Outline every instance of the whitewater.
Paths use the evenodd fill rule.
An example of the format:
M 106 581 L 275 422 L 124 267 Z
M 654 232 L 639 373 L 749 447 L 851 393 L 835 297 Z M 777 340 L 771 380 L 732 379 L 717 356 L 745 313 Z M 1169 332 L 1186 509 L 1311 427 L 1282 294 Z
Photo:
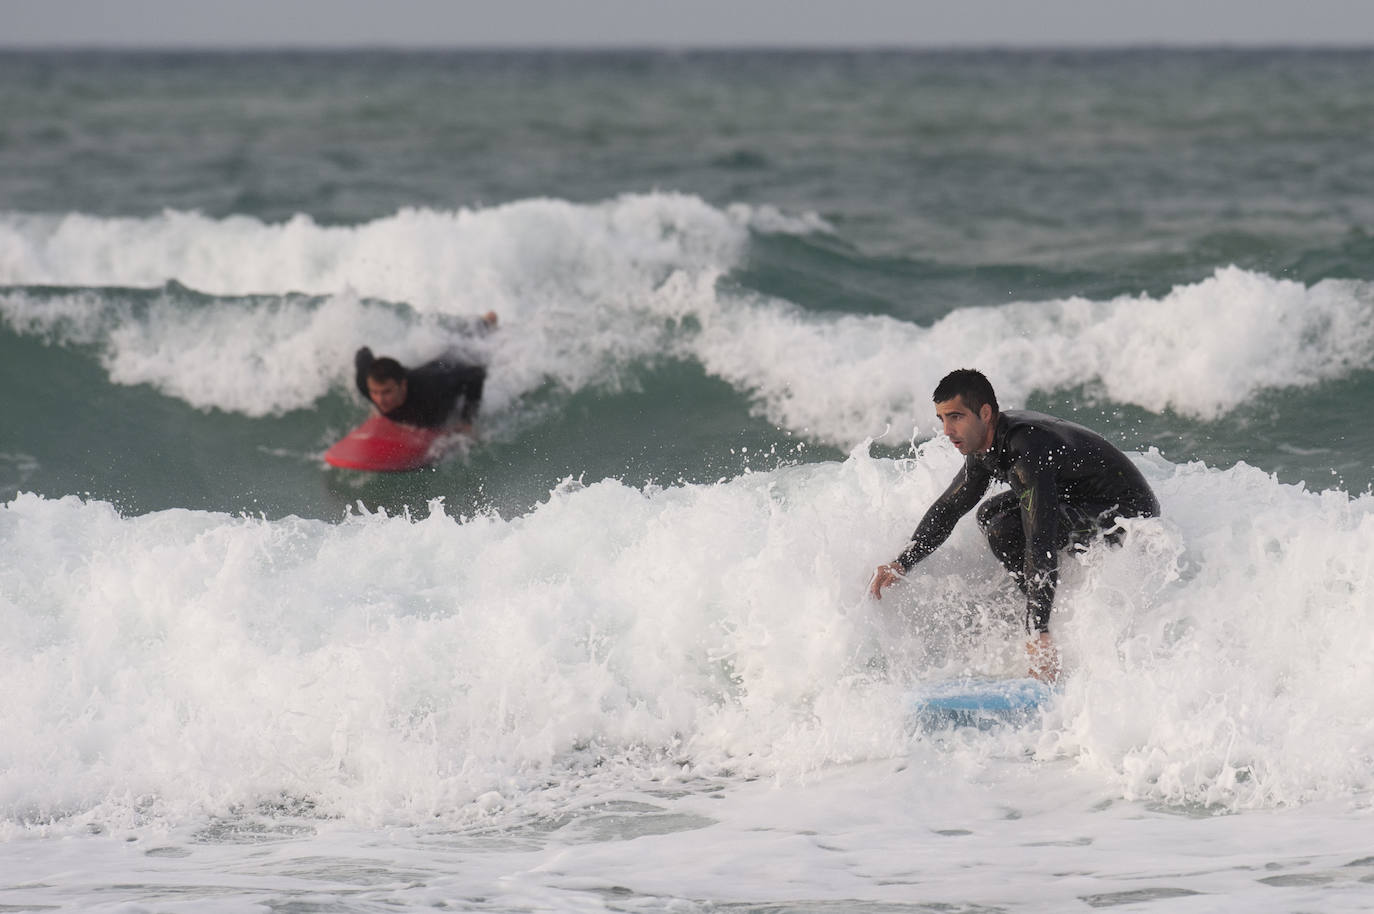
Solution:
M 1369 606 L 1374 550 L 1374 500 L 1285 486 L 1246 466 L 1225 471 L 1138 457 L 1164 508 L 1164 520 L 1134 521 L 1124 549 L 1093 549 L 1066 567 L 1055 619 L 1070 676 L 1040 726 L 986 733 L 923 734 L 906 719 L 902 694 L 917 679 L 961 672 L 1017 673 L 1020 610 L 975 531 L 965 528 L 880 606 L 863 596 L 868 570 L 904 538 L 913 510 L 936 496 L 960 459 L 947 443 L 929 443 L 909 460 L 877 460 L 860 447 L 844 461 L 751 473 L 718 485 L 636 490 L 613 480 L 563 487 L 523 518 L 452 518 L 437 501 L 423 518 L 358 513 L 339 523 L 173 511 L 126 519 L 104 503 L 19 495 L 0 514 L 5 554 L 4 731 L 28 734 L 0 755 L 6 869 L 21 871 L 40 837 L 112 835 L 146 873 L 152 890 L 162 856 L 245 872 L 265 895 L 289 891 L 268 863 L 241 858 L 247 848 L 313 836 L 310 857 L 367 855 L 379 835 L 408 853 L 458 854 L 462 876 L 424 877 L 425 890 L 397 888 L 394 874 L 363 893 L 370 903 L 436 898 L 519 864 L 507 900 L 553 892 L 558 910 L 626 882 L 635 896 L 687 898 L 709 910 L 713 883 L 730 897 L 888 900 L 919 884 L 924 898 L 999 904 L 976 865 L 951 872 L 938 860 L 956 848 L 989 866 L 1008 854 L 1025 873 L 1010 883 L 1040 893 L 1059 866 L 1087 868 L 1029 907 L 1049 911 L 1076 895 L 1226 892 L 1232 902 L 1278 884 L 1319 888 L 1325 910 L 1360 909 L 1374 865 L 1366 854 L 1373 750 Z M 1222 840 L 1231 863 L 1139 863 L 1133 856 L 1159 828 L 1187 855 Z M 659 866 L 629 864 L 617 842 L 653 838 Z M 65 899 L 61 889 L 7 889 L 4 903 Z M 752 873 L 797 872 L 762 886 L 729 868 L 747 850 Z M 856 865 L 870 875 L 861 888 L 837 875 Z M 312 874 L 328 895 L 348 876 Z M 196 888 L 186 910 L 213 903 L 213 892 Z M 473 835 L 492 835 L 499 850 L 473 847 Z
M 928 325 L 886 316 L 807 311 L 792 303 L 720 282 L 746 259 L 750 230 L 776 235 L 825 232 L 824 220 L 738 205 L 722 210 L 682 195 L 650 193 L 582 207 L 552 200 L 527 201 L 480 211 L 409 211 L 359 227 L 323 228 L 304 216 L 274 226 L 243 217 L 212 221 L 193 213 L 168 213 L 150 219 L 0 218 L 0 314 L 19 333 L 97 348 L 112 383 L 150 385 L 195 407 L 260 416 L 310 407 L 328 392 L 350 390 L 349 359 L 360 339 L 409 363 L 474 343 L 453 323 L 493 309 L 520 332 L 498 337 L 488 353 L 496 412 L 551 380 L 570 390 L 613 383 L 627 365 L 665 358 L 689 359 L 753 398 L 770 422 L 845 449 L 888 426 L 928 422 L 926 399 L 948 364 L 995 365 L 1004 400 L 1023 403 L 1032 393 L 1084 386 L 1100 399 L 1203 420 L 1215 419 L 1266 391 L 1308 387 L 1353 374 L 1374 360 L 1374 287 L 1360 280 L 1324 280 L 1310 286 L 1230 266 L 1160 296 L 1028 301 L 953 310 Z M 117 293 L 120 288 L 155 289 L 173 287 L 135 305 Z
M 518 422 L 521 399 L 544 385 L 613 387 L 628 365 L 655 359 L 693 360 L 797 439 L 852 448 L 841 460 L 804 463 L 764 454 L 717 483 L 636 484 L 568 477 L 526 514 L 452 512 L 439 497 L 414 514 L 355 507 L 334 521 L 175 509 L 128 517 L 102 499 L 16 493 L 3 508 L 4 732 L 27 734 L 0 755 L 0 814 L 9 854 L 22 858 L 37 836 L 113 835 L 144 849 L 149 881 L 127 895 L 146 901 L 163 859 L 233 867 L 240 848 L 310 838 L 311 856 L 351 858 L 382 833 L 406 849 L 468 847 L 475 833 L 526 849 L 479 853 L 465 877 L 421 875 L 426 900 L 538 858 L 497 909 L 551 892 L 555 910 L 631 882 L 622 910 L 655 909 L 663 895 L 710 910 L 715 879 L 730 897 L 886 902 L 916 883 L 925 896 L 996 905 L 976 868 L 954 880 L 929 852 L 974 843 L 990 860 L 1012 854 L 1043 911 L 1074 897 L 1141 899 L 1257 894 L 1276 884 L 1316 887 L 1329 911 L 1374 870 L 1356 836 L 1369 825 L 1374 734 L 1372 496 L 1294 486 L 1243 463 L 1224 470 L 1138 452 L 1164 518 L 1132 522 L 1124 550 L 1094 549 L 1067 566 L 1054 620 L 1070 675 L 1042 721 L 1023 730 L 932 735 L 916 729 L 903 696 L 918 681 L 967 674 L 1020 674 L 1019 600 L 968 525 L 881 606 L 864 596 L 868 573 L 894 553 L 959 464 L 957 452 L 930 433 L 921 406 L 944 364 L 998 364 L 1007 401 L 1082 382 L 1111 401 L 1214 418 L 1268 387 L 1316 384 L 1370 359 L 1369 286 L 1329 281 L 1310 288 L 1231 267 L 1157 299 L 1063 300 L 954 311 L 925 326 L 891 317 L 809 312 L 721 281 L 741 257 L 756 213 L 660 194 L 583 207 L 538 200 L 479 213 L 408 213 L 350 230 L 167 214 L 147 220 L 5 221 L 3 318 L 14 333 L 95 352 L 112 385 L 147 384 L 198 409 L 258 416 L 304 409 L 347 388 L 350 349 L 360 338 L 412 360 L 454 343 L 477 348 L 493 367 L 489 412 Z M 1282 853 L 1232 833 L 1242 865 L 1119 870 L 1130 849 L 1084 866 L 1083 885 L 1045 891 L 1033 846 L 1094 858 L 1130 819 L 1176 822 L 1171 840 L 1208 844 L 1217 816 L 1256 816 L 1298 829 L 1316 811 L 1339 828 Z M 653 839 L 671 864 L 611 878 L 619 841 Z M 745 852 L 761 866 L 796 870 L 799 884 L 700 872 Z M 865 867 L 887 872 L 855 886 L 817 859 L 836 838 Z M 501 312 L 504 332 L 473 342 L 460 319 L 486 304 Z M 846 812 L 857 790 L 889 811 L 851 834 Z M 447 275 L 406 263 L 418 237 L 437 248 L 426 263 L 456 263 Z M 1181 341 L 1185 324 L 1192 355 L 1166 374 L 1150 368 Z M 372 887 L 365 903 L 413 903 L 412 890 Z M 60 889 L 10 889 L 9 899 L 71 902 Z M 758 828 L 793 833 L 788 850 L 755 847 Z M 825 226 L 768 216 L 769 230 L 808 233 Z M 252 892 L 290 893 L 282 880 L 257 872 Z M 312 881 L 348 881 L 338 861 Z M 201 887 L 186 909 L 214 902 Z

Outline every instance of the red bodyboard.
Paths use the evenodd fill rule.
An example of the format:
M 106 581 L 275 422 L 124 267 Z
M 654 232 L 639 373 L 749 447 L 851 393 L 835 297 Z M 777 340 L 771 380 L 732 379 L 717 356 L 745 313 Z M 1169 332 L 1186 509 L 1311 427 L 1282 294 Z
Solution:
M 380 472 L 392 472 L 416 469 L 433 462 L 437 457 L 435 445 L 437 440 L 446 434 L 445 429 L 416 427 L 393 422 L 380 415 L 373 415 L 325 452 L 324 460 L 335 467 Z

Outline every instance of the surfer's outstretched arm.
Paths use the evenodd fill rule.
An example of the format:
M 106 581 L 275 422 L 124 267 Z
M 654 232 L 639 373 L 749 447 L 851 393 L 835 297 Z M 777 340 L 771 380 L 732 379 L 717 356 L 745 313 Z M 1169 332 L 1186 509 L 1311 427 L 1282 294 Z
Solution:
M 959 472 L 946 490 L 927 511 L 903 552 L 892 562 L 879 566 L 870 585 L 869 593 L 880 600 L 882 589 L 902 578 L 912 567 L 931 553 L 948 538 L 958 520 L 976 505 L 988 487 L 989 477 L 986 471 L 979 465 L 968 462 Z
M 359 348 L 355 354 L 355 384 L 365 399 L 371 400 L 367 385 L 367 373 L 375 359 L 371 350 L 367 345 Z

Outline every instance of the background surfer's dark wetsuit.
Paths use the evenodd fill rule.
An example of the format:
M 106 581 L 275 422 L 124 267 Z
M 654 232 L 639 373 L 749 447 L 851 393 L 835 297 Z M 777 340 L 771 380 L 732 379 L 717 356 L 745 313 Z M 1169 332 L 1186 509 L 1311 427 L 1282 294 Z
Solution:
M 449 422 L 459 395 L 465 399 L 458 418 L 469 424 L 475 419 L 480 403 L 486 372 L 484 366 L 467 364 L 450 357 L 443 357 L 406 372 L 406 398 L 400 406 L 384 414 L 390 420 L 409 425 L 425 427 L 439 427 Z M 370 400 L 367 384 L 367 371 L 375 359 L 369 347 L 362 347 L 355 355 L 356 383 L 363 395 Z
M 990 498 L 978 511 L 978 520 L 992 549 L 1027 597 L 1027 630 L 1046 632 L 1058 579 L 1058 551 L 1072 544 L 1084 544 L 1105 528 L 1109 542 L 1118 542 L 1122 532 L 1114 523 L 1114 517 L 1158 516 L 1160 506 L 1144 477 L 1122 452 L 1094 432 L 1074 423 L 1030 411 L 1004 411 L 997 418 L 992 446 L 984 453 L 969 455 L 954 481 L 925 514 L 906 549 L 897 560 L 905 572 L 947 540 L 958 520 L 979 502 L 993 478 L 1009 483 L 1012 490 Z

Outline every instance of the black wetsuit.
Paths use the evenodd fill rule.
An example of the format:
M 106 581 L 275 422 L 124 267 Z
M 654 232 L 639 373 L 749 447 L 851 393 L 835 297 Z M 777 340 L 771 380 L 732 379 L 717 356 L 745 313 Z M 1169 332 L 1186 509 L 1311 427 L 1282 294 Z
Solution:
M 402 405 L 383 415 L 395 422 L 424 427 L 439 427 L 450 421 L 459 396 L 465 399 L 457 418 L 469 424 L 475 419 L 480 403 L 486 372 L 483 366 L 464 363 L 452 357 L 443 357 L 406 372 L 406 397 Z M 355 355 L 356 383 L 363 395 L 370 400 L 367 384 L 367 371 L 375 359 L 369 347 L 362 347 Z
M 1119 541 L 1120 531 L 1113 518 L 1159 515 L 1159 504 L 1144 477 L 1121 451 L 1093 432 L 1072 422 L 1029 411 L 1004 411 L 997 418 L 992 446 L 985 453 L 968 455 L 959 474 L 925 514 L 906 549 L 897 560 L 905 571 L 927 556 L 948 538 L 960 517 L 977 505 L 993 479 L 1008 482 L 1012 490 L 990 498 L 978 511 L 978 521 L 992 549 L 1027 596 L 1027 629 L 1045 632 L 1058 581 L 1058 551 L 1072 544 L 1084 544 L 1104 529 L 1110 542 Z

